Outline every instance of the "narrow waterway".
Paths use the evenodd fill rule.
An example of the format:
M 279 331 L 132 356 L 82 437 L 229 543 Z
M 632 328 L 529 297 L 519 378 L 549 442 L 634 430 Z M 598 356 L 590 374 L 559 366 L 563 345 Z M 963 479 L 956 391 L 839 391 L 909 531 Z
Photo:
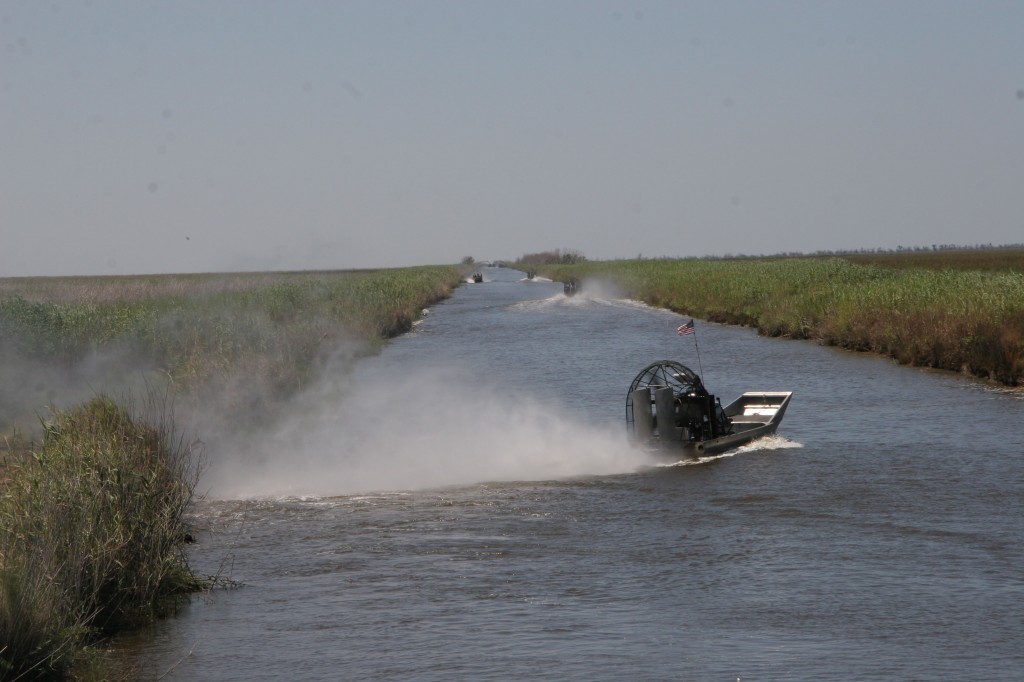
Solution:
M 485 282 L 463 286 L 379 356 L 361 362 L 355 376 L 331 373 L 296 401 L 294 415 L 259 435 L 259 451 L 235 452 L 195 511 L 199 540 L 190 553 L 199 572 L 227 575 L 244 586 L 196 598 L 176 616 L 116 644 L 149 680 L 501 680 L 516 679 L 603 680 L 1018 680 L 1024 664 L 1024 399 L 958 376 L 900 367 L 880 358 L 845 353 L 808 343 L 761 338 L 754 331 L 697 322 L 697 339 L 674 334 L 682 317 L 623 299 L 593 281 L 569 298 L 558 283 L 525 280 L 517 270 L 485 269 Z M 705 384 L 726 403 L 744 390 L 791 390 L 796 393 L 777 437 L 701 463 L 655 464 L 627 446 L 624 424 L 626 389 L 641 367 L 660 359 L 675 359 L 703 373 Z

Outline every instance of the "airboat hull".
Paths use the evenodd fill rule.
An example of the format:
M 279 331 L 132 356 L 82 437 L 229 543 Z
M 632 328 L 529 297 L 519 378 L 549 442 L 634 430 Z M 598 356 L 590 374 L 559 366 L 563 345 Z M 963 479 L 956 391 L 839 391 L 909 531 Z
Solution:
M 718 399 L 705 390 L 699 376 L 684 366 L 671 361 L 662 361 L 646 367 L 634 380 L 627 395 L 627 422 L 632 440 L 640 446 L 663 453 L 670 458 L 700 457 L 718 454 L 734 449 L 776 432 L 792 397 L 792 391 L 745 392 L 723 409 Z
M 666 441 L 663 445 L 675 451 L 681 450 L 692 457 L 716 455 L 740 447 L 765 436 L 772 435 L 776 432 L 791 398 L 792 392 L 746 392 L 723 409 L 725 414 L 731 417 L 733 433 L 709 439 L 679 443 L 679 447 L 671 441 Z

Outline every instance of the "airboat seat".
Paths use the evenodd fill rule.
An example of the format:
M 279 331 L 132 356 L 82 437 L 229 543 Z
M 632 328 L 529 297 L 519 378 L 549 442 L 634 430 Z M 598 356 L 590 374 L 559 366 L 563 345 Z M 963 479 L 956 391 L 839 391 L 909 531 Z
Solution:
M 778 405 L 770 404 L 748 404 L 744 406 L 742 414 L 736 414 L 731 416 L 732 422 L 745 423 L 764 423 L 769 421 L 774 417 L 778 410 Z

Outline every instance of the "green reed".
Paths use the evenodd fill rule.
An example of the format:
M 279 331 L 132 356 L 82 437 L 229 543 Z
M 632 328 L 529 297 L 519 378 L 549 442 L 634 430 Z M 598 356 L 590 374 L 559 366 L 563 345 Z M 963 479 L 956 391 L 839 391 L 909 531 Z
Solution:
M 187 532 L 184 518 L 198 478 L 198 456 L 191 445 L 176 436 L 165 404 L 151 399 L 147 406 L 148 422 L 102 395 L 75 409 L 55 412 L 46 422 L 41 446 L 34 448 L 30 457 L 12 465 L 0 501 L 0 679 L 58 679 L 66 674 L 94 635 L 112 628 L 148 620 L 161 613 L 172 596 L 193 590 L 198 586 L 180 549 Z
M 444 265 L 386 270 L 293 273 L 249 273 L 234 275 L 177 275 L 130 278 L 51 278 L 0 280 L 0 338 L 24 356 L 72 366 L 90 354 L 114 347 L 127 356 L 143 358 L 164 372 L 179 387 L 192 388 L 209 379 L 252 370 L 263 372 L 279 390 L 293 390 L 308 380 L 316 356 L 338 342 L 357 341 L 372 347 L 383 339 L 407 330 L 424 307 L 445 297 L 461 279 L 460 269 Z
M 648 303 L 714 321 L 754 326 L 767 335 L 814 339 L 824 344 L 886 354 L 903 363 L 965 372 L 1015 386 L 1024 381 L 1024 273 L 1017 271 L 950 269 L 857 265 L 842 258 L 803 258 L 780 259 L 678 260 L 640 260 L 596 262 L 545 269 L 554 278 L 587 280 L 605 280 L 620 287 L 624 294 Z

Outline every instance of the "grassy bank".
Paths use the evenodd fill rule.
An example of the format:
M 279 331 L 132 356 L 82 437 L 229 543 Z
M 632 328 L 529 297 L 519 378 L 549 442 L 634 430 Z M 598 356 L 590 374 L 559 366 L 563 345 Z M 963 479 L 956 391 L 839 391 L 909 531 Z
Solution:
M 438 266 L 394 270 L 86 278 L 0 279 L 0 369 L 5 377 L 22 368 L 22 379 L 7 384 L 0 401 L 0 429 L 8 434 L 24 411 L 1 409 L 18 402 L 16 393 L 31 389 L 33 371 L 72 375 L 97 356 L 110 355 L 117 367 L 144 368 L 167 383 L 155 388 L 196 410 L 219 386 L 244 381 L 246 402 L 222 414 L 228 417 L 258 419 L 272 410 L 273 403 L 309 383 L 321 361 L 344 346 L 353 356 L 374 351 L 385 339 L 407 330 L 423 308 L 447 296 L 463 275 L 457 267 Z M 100 396 L 70 409 L 53 409 L 37 437 L 6 438 L 0 462 L 0 679 L 62 679 L 71 669 L 82 670 L 83 653 L 96 636 L 158 616 L 178 594 L 198 587 L 180 548 L 187 534 L 183 519 L 198 478 L 197 452 L 174 434 L 171 411 L 151 404 L 141 411 Z M 40 407 L 30 400 L 21 402 L 33 411 Z
M 422 308 L 447 296 L 462 277 L 458 267 L 430 266 L 390 270 L 82 278 L 0 279 L 0 356 L 10 363 L 31 361 L 70 372 L 77 371 L 87 360 L 106 355 L 116 356 L 118 366 L 148 368 L 171 382 L 177 391 L 195 398 L 211 387 L 242 379 L 248 384 L 246 393 L 267 402 L 305 386 L 315 371 L 317 360 L 346 343 L 358 352 L 373 352 L 382 340 L 408 330 Z M 0 402 L 0 427 L 26 414 Z M 243 407 L 249 414 L 261 408 L 250 403 Z
M 83 647 L 104 631 L 152 619 L 170 604 L 168 600 L 197 586 L 180 549 L 187 532 L 183 517 L 192 497 L 198 473 L 192 445 L 177 439 L 165 412 L 151 412 L 147 422 L 107 398 L 98 397 L 73 410 L 54 413 L 47 422 L 42 444 L 34 449 L 31 457 L 12 464 L 0 503 L 0 679 L 58 679 L 83 658 Z
M 115 344 L 162 364 L 174 379 L 187 384 L 223 369 L 231 371 L 248 355 L 274 356 L 279 364 L 304 368 L 315 347 L 343 337 L 375 341 L 406 331 L 424 306 L 445 297 L 462 276 L 456 267 L 430 266 L 392 270 L 84 278 L 37 278 L 0 280 L 0 334 L 25 354 L 71 364 L 92 351 Z
M 924 267 L 908 262 L 902 268 L 890 258 L 884 265 L 861 265 L 842 258 L 768 258 L 763 259 L 594 261 L 576 265 L 545 268 L 545 274 L 561 281 L 573 277 L 583 281 L 599 279 L 614 283 L 628 296 L 658 306 L 713 321 L 754 326 L 763 334 L 815 340 L 822 344 L 883 354 L 906 364 L 964 372 L 1015 387 L 1024 382 L 1024 270 L 989 268 L 983 269 Z

